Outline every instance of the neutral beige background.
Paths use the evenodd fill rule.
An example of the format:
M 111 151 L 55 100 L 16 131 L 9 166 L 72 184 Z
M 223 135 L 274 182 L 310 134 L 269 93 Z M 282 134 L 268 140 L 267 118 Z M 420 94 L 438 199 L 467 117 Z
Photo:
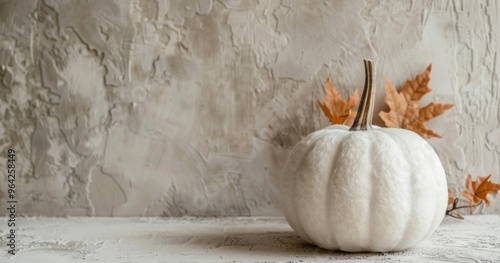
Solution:
M 279 175 L 291 147 L 305 135 L 329 124 L 314 101 L 324 97 L 322 86 L 327 77 L 341 90 L 344 97 L 363 84 L 362 58 L 376 59 L 378 79 L 377 111 L 386 110 L 382 77 L 386 76 L 398 86 L 433 63 L 430 86 L 434 91 L 422 99 L 422 106 L 431 101 L 456 104 L 453 109 L 427 124 L 444 138 L 429 140 L 440 156 L 447 173 L 450 187 L 459 193 L 469 172 L 474 176 L 492 174 L 492 181 L 500 182 L 499 21 L 500 6 L 494 1 L 248 1 L 241 0 L 153 1 L 0 0 L 0 134 L 1 202 L 6 203 L 6 150 L 11 147 L 17 151 L 17 184 L 19 213 L 30 215 L 167 216 L 194 215 L 281 215 L 277 193 Z M 499 212 L 500 200 L 496 200 L 485 212 Z M 374 122 L 380 124 L 380 118 L 376 116 Z

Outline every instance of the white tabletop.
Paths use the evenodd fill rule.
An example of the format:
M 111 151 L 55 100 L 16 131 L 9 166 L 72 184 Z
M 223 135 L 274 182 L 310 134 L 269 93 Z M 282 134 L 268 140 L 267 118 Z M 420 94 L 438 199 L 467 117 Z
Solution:
M 256 217 L 252 218 L 211 218 L 207 219 L 185 218 L 17 218 L 16 243 L 16 255 L 12 256 L 7 253 L 7 218 L 0 218 L 0 262 L 48 262 L 52 263 L 85 262 L 132 262 L 136 263 L 155 262 L 323 262 L 334 260 L 364 262 L 385 261 L 410 262 L 500 262 L 500 215 L 477 215 L 467 217 L 462 221 L 446 218 L 433 236 L 411 249 L 405 251 L 392 253 L 347 253 L 323 250 L 302 241 L 291 229 L 284 219 L 279 217 L 273 218 Z

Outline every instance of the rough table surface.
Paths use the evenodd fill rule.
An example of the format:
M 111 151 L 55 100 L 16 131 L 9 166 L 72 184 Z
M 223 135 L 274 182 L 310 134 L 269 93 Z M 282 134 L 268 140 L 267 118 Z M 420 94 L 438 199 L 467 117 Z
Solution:
M 16 234 L 16 255 L 12 256 L 7 253 L 7 218 L 0 218 L 1 228 L 0 246 L 1 250 L 0 262 L 65 262 L 236 262 L 317 262 L 338 261 L 374 262 L 378 261 L 413 262 L 500 262 L 500 215 L 495 215 L 468 216 L 462 221 L 446 218 L 433 236 L 411 249 L 405 251 L 392 253 L 347 253 L 323 250 L 302 241 L 292 230 L 283 218 L 278 217 L 232 218 L 166 218 L 19 218 Z

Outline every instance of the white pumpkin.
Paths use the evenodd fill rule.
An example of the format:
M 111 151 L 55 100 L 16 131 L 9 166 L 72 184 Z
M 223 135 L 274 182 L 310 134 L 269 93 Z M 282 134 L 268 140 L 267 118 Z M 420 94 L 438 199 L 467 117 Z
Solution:
M 371 127 L 370 121 L 373 113 L 373 101 L 375 89 L 373 83 L 373 62 L 365 60 L 366 81 L 357 116 L 351 129 L 343 125 L 334 125 L 310 134 L 295 146 L 285 165 L 281 179 L 281 191 L 284 211 L 287 220 L 296 233 L 307 241 L 323 248 L 355 252 L 362 251 L 375 251 L 380 252 L 401 250 L 413 246 L 434 232 L 444 217 L 447 205 L 447 184 L 444 170 L 438 156 L 430 145 L 416 133 L 403 129 Z

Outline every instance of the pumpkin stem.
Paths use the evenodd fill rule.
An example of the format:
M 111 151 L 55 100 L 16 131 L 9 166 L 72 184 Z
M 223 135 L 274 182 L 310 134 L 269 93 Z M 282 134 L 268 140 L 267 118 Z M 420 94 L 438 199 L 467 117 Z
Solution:
M 358 108 L 358 110 L 353 124 L 349 130 L 352 131 L 371 130 L 372 128 L 371 123 L 373 115 L 375 94 L 376 89 L 375 85 L 375 81 L 374 62 L 371 60 L 364 60 L 365 74 L 365 83 L 364 88 Z

